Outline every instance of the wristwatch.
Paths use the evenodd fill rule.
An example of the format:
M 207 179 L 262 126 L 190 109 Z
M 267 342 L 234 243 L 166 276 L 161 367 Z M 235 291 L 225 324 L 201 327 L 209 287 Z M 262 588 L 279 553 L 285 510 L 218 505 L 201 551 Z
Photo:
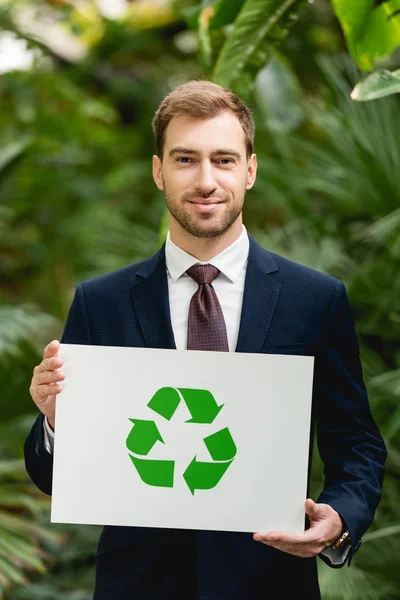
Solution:
M 345 541 L 351 541 L 350 539 L 350 535 L 349 530 L 345 530 L 339 537 L 331 546 L 332 549 L 337 549 L 343 545 Z

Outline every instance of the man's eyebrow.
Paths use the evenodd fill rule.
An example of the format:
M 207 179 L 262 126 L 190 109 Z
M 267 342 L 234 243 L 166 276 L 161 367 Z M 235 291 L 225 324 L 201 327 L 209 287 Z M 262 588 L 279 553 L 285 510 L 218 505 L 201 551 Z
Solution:
M 228 155 L 236 157 L 238 159 L 242 158 L 241 157 L 241 154 L 235 150 L 231 149 L 219 149 L 213 152 L 212 151 L 212 155 L 220 156 L 221 155 Z
M 197 155 L 200 153 L 197 151 L 192 149 L 181 147 L 173 147 L 169 152 L 169 156 L 172 156 L 176 154 L 186 154 Z
M 218 149 L 210 153 L 213 156 L 227 156 L 225 155 L 233 156 L 239 160 L 241 159 L 241 154 L 235 150 L 231 149 Z M 169 152 L 169 156 L 172 156 L 178 154 L 199 155 L 200 153 L 193 149 L 181 147 L 173 147 Z

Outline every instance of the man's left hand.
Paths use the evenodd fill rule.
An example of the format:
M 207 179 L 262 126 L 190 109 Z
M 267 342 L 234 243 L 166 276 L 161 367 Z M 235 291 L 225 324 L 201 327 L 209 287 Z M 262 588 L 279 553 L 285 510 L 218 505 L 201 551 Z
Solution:
M 322 503 L 318 504 L 311 499 L 305 500 L 305 511 L 309 518 L 310 522 L 310 528 L 301 534 L 293 534 L 281 532 L 254 533 L 253 539 L 287 553 L 297 556 L 307 558 L 312 557 L 316 555 L 336 541 L 342 532 L 343 526 L 340 516 L 331 506 Z

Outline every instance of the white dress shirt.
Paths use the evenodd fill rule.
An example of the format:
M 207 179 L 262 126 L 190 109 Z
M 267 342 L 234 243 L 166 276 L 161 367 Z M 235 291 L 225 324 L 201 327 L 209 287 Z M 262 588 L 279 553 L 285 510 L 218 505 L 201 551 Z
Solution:
M 212 284 L 215 290 L 221 306 L 226 326 L 229 346 L 229 351 L 235 351 L 238 338 L 249 249 L 249 239 L 245 228 L 243 225 L 242 233 L 236 241 L 219 254 L 207 261 L 201 261 L 180 248 L 172 242 L 168 232 L 166 244 L 166 261 L 171 320 L 177 350 L 187 350 L 187 336 L 189 305 L 192 297 L 198 288 L 197 283 L 185 272 L 195 264 L 210 264 L 219 269 L 220 273 Z

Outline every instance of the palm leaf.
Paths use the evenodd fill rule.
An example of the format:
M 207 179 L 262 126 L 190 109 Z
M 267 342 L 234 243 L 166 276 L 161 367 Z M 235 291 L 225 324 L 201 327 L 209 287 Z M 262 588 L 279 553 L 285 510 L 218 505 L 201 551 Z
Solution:
M 238 81 L 252 61 L 256 61 L 259 69 L 266 62 L 268 45 L 272 47 L 274 41 L 282 41 L 288 31 L 289 24 L 293 23 L 304 3 L 300 0 L 247 0 L 242 7 L 219 55 L 213 73 L 213 81 L 225 87 L 232 87 L 233 83 Z M 261 64 L 257 57 L 261 49 L 263 60 Z M 270 38 L 266 47 L 265 42 L 268 35 Z
M 27 481 L 27 476 L 23 460 L 4 460 L 0 460 L 0 598 L 3 598 L 6 591 L 13 584 L 27 585 L 26 571 L 44 573 L 46 569 L 45 559 L 46 555 L 40 546 L 44 542 L 58 546 L 64 538 L 60 534 L 42 527 L 40 523 L 43 517 L 43 510 L 42 501 L 35 487 Z M 48 515 L 49 502 L 47 498 L 45 509 Z

